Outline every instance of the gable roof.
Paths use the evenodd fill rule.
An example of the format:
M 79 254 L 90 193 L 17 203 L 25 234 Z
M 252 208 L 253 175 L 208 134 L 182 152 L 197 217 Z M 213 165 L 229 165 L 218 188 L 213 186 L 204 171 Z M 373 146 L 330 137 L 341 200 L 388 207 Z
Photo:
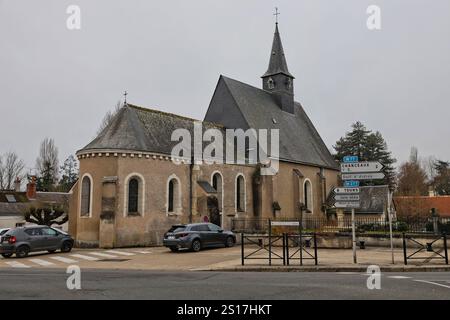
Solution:
M 339 170 L 338 166 L 309 118 L 300 103 L 295 102 L 294 115 L 281 110 L 272 94 L 263 90 L 224 76 L 220 76 L 217 87 L 204 120 L 222 124 L 226 127 L 231 127 L 237 123 L 245 123 L 244 131 L 249 128 L 260 129 L 279 129 L 280 136 L 279 155 L 282 160 Z M 230 100 L 234 104 L 230 106 Z
M 128 150 L 146 152 L 151 152 L 170 155 L 174 146 L 180 142 L 171 140 L 171 134 L 177 129 L 187 129 L 192 135 L 194 130 L 194 122 L 201 122 L 204 131 L 210 128 L 223 129 L 218 125 L 156 110 L 144 108 L 129 104 L 125 104 L 114 117 L 109 125 L 91 142 L 77 152 L 92 150 Z

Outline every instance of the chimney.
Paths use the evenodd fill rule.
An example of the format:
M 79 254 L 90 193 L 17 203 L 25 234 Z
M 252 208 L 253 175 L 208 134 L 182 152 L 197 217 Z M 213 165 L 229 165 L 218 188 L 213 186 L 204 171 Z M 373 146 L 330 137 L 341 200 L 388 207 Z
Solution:
M 27 183 L 27 187 L 26 194 L 28 199 L 36 199 L 36 177 L 34 176 L 32 176 L 28 184 Z
M 18 177 L 17 176 L 14 182 L 14 188 L 15 192 L 20 192 L 21 183 L 21 179 Z

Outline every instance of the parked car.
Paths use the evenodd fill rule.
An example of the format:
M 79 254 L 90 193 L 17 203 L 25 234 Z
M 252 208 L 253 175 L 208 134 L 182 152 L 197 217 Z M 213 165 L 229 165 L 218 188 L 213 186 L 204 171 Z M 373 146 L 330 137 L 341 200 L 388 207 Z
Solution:
M 9 228 L 2 228 L 4 229 L 0 229 L 0 244 L 1 242 L 2 236 L 11 229 Z
M 10 230 L 3 235 L 0 244 L 0 253 L 3 257 L 8 258 L 14 254 L 19 258 L 26 257 L 30 252 L 43 251 L 47 251 L 51 253 L 55 252 L 57 250 L 61 250 L 61 252 L 70 252 L 73 246 L 74 242 L 73 238 L 68 234 L 60 230 L 46 226 L 28 226 L 24 227 L 18 227 Z
M 221 246 L 232 247 L 236 241 L 236 236 L 230 231 L 225 231 L 220 227 L 211 223 L 195 223 L 193 224 L 187 224 L 173 225 L 167 233 L 165 233 L 163 241 L 164 246 L 168 247 L 171 251 L 175 252 L 181 249 L 190 249 L 193 251 L 197 252 L 204 248 Z

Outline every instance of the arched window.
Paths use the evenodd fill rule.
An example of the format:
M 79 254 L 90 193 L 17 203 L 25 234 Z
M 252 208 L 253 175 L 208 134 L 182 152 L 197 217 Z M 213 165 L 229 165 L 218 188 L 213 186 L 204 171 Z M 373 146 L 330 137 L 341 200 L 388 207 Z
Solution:
M 81 211 L 80 210 L 80 215 L 84 217 L 89 217 L 91 214 L 91 188 L 92 188 L 91 184 L 91 180 L 89 176 L 84 176 L 82 180 L 81 193 L 81 203 L 80 207 Z
M 244 212 L 245 210 L 246 198 L 245 181 L 244 177 L 245 176 L 239 175 L 236 180 L 236 198 L 235 196 L 236 202 L 236 211 L 240 212 Z
M 128 187 L 128 213 L 138 213 L 139 211 L 138 206 L 139 208 L 139 182 L 137 178 L 133 178 L 129 180 Z
M 181 213 L 181 197 L 180 184 L 178 178 L 174 176 L 170 176 L 172 177 L 169 177 L 167 193 L 167 212 L 170 213 Z
M 223 188 L 222 177 L 220 173 L 217 172 L 213 174 L 212 181 L 212 185 L 213 187 L 217 192 L 218 206 L 220 211 L 222 212 L 223 206 L 222 208 L 223 192 Z
M 304 183 L 304 190 L 303 194 L 304 198 L 304 203 L 306 210 L 306 212 L 312 212 L 313 208 L 313 207 L 312 186 L 310 181 L 308 180 L 307 179 Z

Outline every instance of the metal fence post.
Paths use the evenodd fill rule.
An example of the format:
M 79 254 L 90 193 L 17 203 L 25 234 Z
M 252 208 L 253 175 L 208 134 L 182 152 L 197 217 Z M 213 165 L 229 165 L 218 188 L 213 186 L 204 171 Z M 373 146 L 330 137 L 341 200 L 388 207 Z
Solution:
M 283 233 L 282 236 L 282 244 L 283 260 L 283 265 L 286 265 L 285 247 L 286 239 L 286 233 Z
M 271 219 L 269 219 L 269 233 L 268 231 L 269 237 L 269 266 L 271 266 L 272 256 L 272 242 L 271 238 L 272 230 L 271 223 Z
M 314 253 L 315 265 L 318 265 L 317 247 L 317 242 L 316 233 L 313 234 L 314 238 Z
M 445 256 L 445 261 L 448 266 L 449 262 L 448 264 L 448 258 L 447 243 L 447 238 L 445 233 L 443 233 L 444 250 Z
M 286 260 L 288 267 L 289 265 L 290 256 L 289 253 L 289 237 L 286 233 L 286 242 L 285 240 L 286 246 Z
M 303 263 L 303 248 L 302 233 L 300 233 L 299 236 L 299 243 L 300 249 L 299 247 L 300 259 L 300 264 L 302 267 Z
M 244 265 L 244 261 L 245 257 L 244 254 L 244 235 L 245 234 L 241 233 L 241 265 Z
M 404 260 L 404 264 L 407 265 L 407 258 L 406 243 L 405 233 L 403 233 L 403 250 Z

